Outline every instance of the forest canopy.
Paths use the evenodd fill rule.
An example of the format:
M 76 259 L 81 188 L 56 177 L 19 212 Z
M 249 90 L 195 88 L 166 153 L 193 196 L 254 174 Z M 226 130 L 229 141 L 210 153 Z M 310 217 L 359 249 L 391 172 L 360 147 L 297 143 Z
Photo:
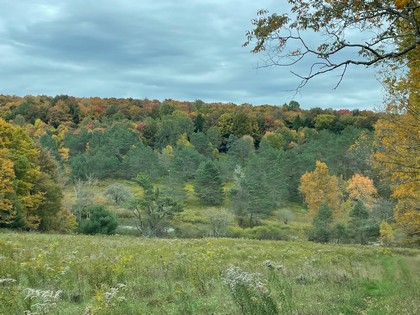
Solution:
M 391 193 L 393 185 L 374 162 L 374 154 L 379 153 L 374 134 L 375 125 L 387 114 L 363 110 L 302 109 L 296 100 L 280 106 L 263 105 L 259 106 L 196 102 L 183 102 L 172 100 L 78 98 L 61 95 L 56 97 L 42 96 L 0 96 L 2 123 L 17 134 L 24 134 L 34 153 L 33 165 L 40 165 L 30 169 L 41 174 L 49 170 L 49 178 L 57 183 L 56 200 L 39 187 L 39 204 L 48 197 L 60 203 L 62 189 L 75 192 L 73 201 L 67 201 L 59 213 L 66 213 L 67 223 L 53 219 L 42 225 L 42 212 L 33 210 L 38 224 L 22 226 L 31 229 L 59 229 L 57 225 L 71 226 L 75 219 L 82 228 L 90 217 L 94 219 L 92 203 L 97 199 L 105 205 L 131 212 L 141 233 L 164 236 L 174 227 L 179 236 L 216 234 L 237 236 L 246 233 L 260 237 L 286 239 L 290 237 L 270 221 L 290 224 L 293 213 L 286 209 L 290 203 L 306 204 L 310 210 L 307 218 L 315 218 L 321 206 L 328 205 L 333 213 L 321 241 L 339 239 L 343 242 L 354 242 L 350 215 L 352 207 L 367 207 L 369 218 L 356 219 L 371 226 L 362 242 L 379 237 L 379 223 L 394 224 L 392 212 L 395 198 Z M 222 207 L 213 214 L 201 214 L 211 227 L 206 232 L 190 219 L 192 202 L 206 209 L 210 207 Z M 117 185 L 111 186 L 103 193 L 113 201 L 109 204 L 94 196 L 96 182 L 116 181 Z M 312 177 L 328 182 L 324 198 L 307 185 Z M 10 159 L 2 163 L 4 182 L 13 181 L 17 173 Z M 39 155 L 46 151 L 56 166 L 41 166 Z M 22 211 L 5 199 L 3 208 L 11 215 Z M 105 209 L 98 220 L 98 232 L 103 230 L 99 222 L 112 222 Z M 361 197 L 357 188 L 370 187 L 374 194 Z M 133 193 L 139 189 L 148 192 L 149 207 L 144 199 Z M 151 182 L 147 189 L 137 183 L 135 179 L 145 177 Z M 128 191 L 123 181 L 130 181 L 137 187 L 135 191 Z M 4 197 L 14 193 L 4 184 L 1 188 Z M 2 216 L 3 225 L 12 226 L 7 218 Z M 35 191 L 31 190 L 30 196 L 37 200 Z M 316 175 L 320 166 L 327 170 Z M 3 143 L 2 152 L 9 148 Z M 175 204 L 177 211 L 169 211 Z M 318 240 L 314 231 L 314 240 Z

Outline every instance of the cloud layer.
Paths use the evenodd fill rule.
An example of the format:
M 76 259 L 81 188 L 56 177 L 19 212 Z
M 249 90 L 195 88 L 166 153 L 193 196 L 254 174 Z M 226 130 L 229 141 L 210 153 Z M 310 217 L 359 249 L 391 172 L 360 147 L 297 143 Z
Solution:
M 161 99 L 169 98 L 192 101 L 198 99 L 208 102 L 223 102 L 282 105 L 294 98 L 304 107 L 361 108 L 380 107 L 382 98 L 380 84 L 375 80 L 374 71 L 359 68 L 351 69 L 338 89 L 333 91 L 339 73 L 330 73 L 311 82 L 298 94 L 291 92 L 300 82 L 285 67 L 255 69 L 263 56 L 252 55 L 249 50 L 241 46 L 245 39 L 245 31 L 251 28 L 251 20 L 258 9 L 265 8 L 278 12 L 288 10 L 285 1 L 263 0 L 256 3 L 252 1 L 228 0 L 173 1 L 167 0 L 123 0 L 118 2 L 109 0 L 26 0 L 14 1 L 0 0 L 2 11 L 0 21 L 1 51 L 0 68 L 0 93 L 20 95 L 48 95 L 67 94 L 77 96 L 123 97 Z

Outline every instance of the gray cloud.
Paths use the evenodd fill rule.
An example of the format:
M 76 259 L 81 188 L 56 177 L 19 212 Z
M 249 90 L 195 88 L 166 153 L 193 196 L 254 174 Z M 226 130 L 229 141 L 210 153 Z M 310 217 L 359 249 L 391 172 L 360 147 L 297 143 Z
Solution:
M 300 83 L 286 68 L 256 68 L 262 57 L 254 55 L 241 46 L 245 38 L 245 31 L 251 27 L 250 20 L 259 8 L 267 8 L 273 11 L 285 10 L 284 1 L 262 0 L 255 4 L 251 1 L 229 0 L 172 1 L 166 0 L 155 1 L 65 0 L 28 0 L 12 1 L 0 0 L 2 11 L 0 21 L 1 51 L 0 68 L 0 93 L 21 95 L 34 94 L 68 94 L 78 96 L 124 97 L 162 99 L 168 98 L 193 101 L 198 98 L 206 101 L 260 104 L 282 104 L 294 98 L 306 108 L 316 106 L 338 108 L 368 108 L 379 107 L 381 100 L 380 84 L 374 79 L 374 72 L 363 69 L 354 69 L 348 72 L 344 81 L 337 90 L 331 91 L 337 81 L 337 73 L 325 75 L 312 82 L 296 96 L 292 90 Z M 306 68 L 297 68 L 303 74 Z

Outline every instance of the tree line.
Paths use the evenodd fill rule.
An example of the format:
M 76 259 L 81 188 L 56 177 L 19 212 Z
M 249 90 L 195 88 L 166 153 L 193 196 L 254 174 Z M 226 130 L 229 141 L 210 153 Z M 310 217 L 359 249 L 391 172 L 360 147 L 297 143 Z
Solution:
M 188 110 L 183 111 L 167 104 L 156 104 L 159 115 L 145 117 L 140 121 L 128 119 L 117 113 L 110 117 L 86 118 L 76 123 L 71 119 L 55 126 L 37 118 L 31 123 L 19 114 L 8 122 L 2 119 L 2 124 L 15 135 L 8 137 L 17 139 L 17 134 L 23 136 L 36 154 L 20 151 L 18 155 L 39 155 L 28 168 L 42 172 L 42 163 L 50 163 L 48 180 L 56 185 L 56 196 L 48 195 L 45 188 L 38 188 L 43 200 L 50 199 L 50 213 L 39 203 L 37 217 L 38 225 L 30 223 L 35 207 L 26 206 L 26 210 L 21 210 L 10 201 L 7 206 L 9 218 L 2 216 L 2 226 L 30 229 L 49 230 L 59 230 L 56 220 L 66 211 L 67 229 L 75 228 L 75 220 L 84 231 L 96 230 L 87 220 L 101 213 L 113 223 L 112 215 L 92 206 L 89 197 L 82 197 L 82 188 L 78 194 L 79 200 L 71 209 L 63 209 L 60 205 L 62 195 L 60 185 L 76 185 L 89 182 L 93 177 L 99 180 L 108 179 L 134 180 L 144 192 L 143 198 L 132 200 L 129 207 L 137 219 L 138 229 L 153 235 L 164 235 L 173 215 L 182 210 L 186 194 L 185 186 L 188 182 L 193 184 L 195 194 L 203 206 L 220 206 L 228 203 L 237 225 L 241 228 L 251 228 L 259 226 L 277 210 L 291 202 L 308 204 L 309 215 L 315 219 L 317 211 L 323 207 L 329 207 L 333 213 L 342 211 L 339 221 L 334 215 L 320 238 L 316 231 L 310 232 L 311 238 L 320 241 L 337 239 L 350 240 L 348 233 L 334 234 L 345 226 L 349 226 L 351 209 L 356 199 L 350 201 L 345 186 L 356 175 L 375 184 L 375 202 L 361 205 L 368 209 L 366 222 L 371 222 L 370 233 L 362 242 L 379 235 L 379 226 L 382 221 L 392 225 L 392 205 L 379 214 L 375 203 L 384 204 L 383 200 L 390 200 L 391 183 L 383 179 L 372 161 L 375 150 L 373 126 L 361 127 L 357 122 L 366 120 L 377 121 L 382 114 L 374 113 L 360 117 L 360 112 L 340 111 L 328 114 L 323 111 L 314 116 L 312 128 L 304 125 L 314 110 L 301 110 L 298 103 L 292 102 L 280 107 L 255 107 L 226 105 L 223 114 L 213 121 L 212 105 L 202 103 L 192 117 Z M 305 182 L 321 187 L 315 180 L 305 180 L 305 176 L 317 170 L 321 162 L 337 180 L 322 193 L 305 190 Z M 268 129 L 260 131 L 257 116 L 264 109 L 272 113 L 282 113 Z M 353 121 L 340 131 L 336 127 L 338 122 Z M 336 191 L 336 204 L 330 204 L 328 197 Z M 27 196 L 36 200 L 35 190 L 29 189 Z M 5 150 L 3 155 L 13 162 L 18 156 L 11 157 Z M 322 199 L 314 205 L 310 200 L 315 196 Z M 295 125 L 286 123 L 289 116 L 293 116 Z M 60 184 L 58 174 L 67 180 Z M 118 204 L 118 193 L 111 193 Z M 27 218 L 27 223 L 21 219 L 23 212 Z M 6 188 L 2 188 L 5 197 L 8 193 Z M 9 181 L 18 180 L 9 175 Z M 125 193 L 120 186 L 119 193 Z M 49 158 L 39 158 L 41 154 Z

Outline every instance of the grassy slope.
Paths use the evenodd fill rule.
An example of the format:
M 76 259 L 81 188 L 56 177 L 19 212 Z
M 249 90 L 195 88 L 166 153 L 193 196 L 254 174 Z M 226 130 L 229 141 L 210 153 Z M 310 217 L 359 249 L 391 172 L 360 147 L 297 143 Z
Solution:
M 0 234 L 0 314 L 22 314 L 26 310 L 35 311 L 37 307 L 50 305 L 49 314 L 83 314 L 88 307 L 92 314 L 244 314 L 223 280 L 229 265 L 235 265 L 248 272 L 258 272 L 270 293 L 270 297 L 278 306 L 282 314 L 419 314 L 420 278 L 420 251 L 411 249 L 391 249 L 375 247 L 323 245 L 306 242 L 284 242 L 210 238 L 185 240 L 148 239 L 124 236 L 101 237 L 96 236 L 22 234 L 5 232 Z M 54 308 L 52 299 L 44 291 L 44 297 L 25 298 L 29 292 L 28 288 L 43 290 L 63 290 Z
M 219 207 L 208 207 L 201 205 L 194 193 L 194 188 L 192 183 L 185 184 L 186 198 L 184 211 L 175 217 L 175 225 L 182 230 L 183 237 L 196 237 L 209 236 L 211 228 L 209 222 L 209 218 L 213 216 L 224 216 L 229 221 L 232 228 L 236 226 L 232 213 L 228 210 L 230 206 L 229 198 L 225 198 L 223 206 Z M 306 215 L 306 211 L 300 204 L 287 204 L 283 208 L 288 209 L 290 216 L 290 220 L 288 224 L 284 224 L 279 213 L 281 209 L 274 211 L 272 217 L 263 220 L 263 224 L 273 226 L 278 230 L 282 231 L 288 238 L 302 240 L 306 239 L 305 233 L 305 229 L 309 227 L 308 219 Z M 117 214 L 119 218 L 119 224 L 122 226 L 135 226 L 135 222 L 130 212 L 122 205 L 117 205 L 104 196 L 104 193 L 111 184 L 118 183 L 124 185 L 133 195 L 141 195 L 142 191 L 136 183 L 132 181 L 124 180 L 119 181 L 113 180 L 100 180 L 92 188 L 93 197 L 91 201 L 95 204 L 101 204 Z M 64 191 L 64 205 L 69 208 L 75 203 L 75 193 L 72 186 L 67 186 Z M 118 229 L 118 234 L 135 234 L 135 230 L 128 229 Z M 225 185 L 225 194 L 228 195 L 233 183 L 230 182 Z M 164 188 L 161 184 L 159 188 Z M 239 232 L 240 228 L 235 230 Z

